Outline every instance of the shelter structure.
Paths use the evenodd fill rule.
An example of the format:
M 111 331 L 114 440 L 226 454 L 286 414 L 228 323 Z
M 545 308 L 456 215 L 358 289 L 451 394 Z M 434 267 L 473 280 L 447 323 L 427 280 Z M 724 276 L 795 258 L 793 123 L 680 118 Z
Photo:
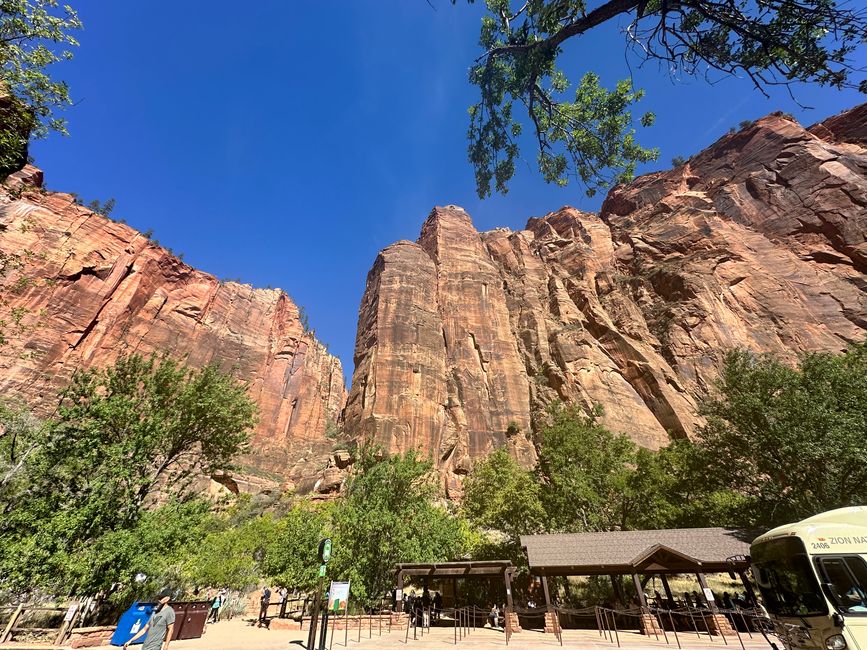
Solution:
M 479 560 L 475 561 L 460 561 L 436 563 L 403 563 L 395 565 L 396 582 L 399 593 L 403 590 L 405 578 L 411 576 L 419 577 L 430 580 L 452 579 L 454 585 L 458 579 L 479 578 L 491 579 L 498 578 L 503 580 L 507 606 L 512 609 L 511 578 L 517 568 L 508 560 Z
M 501 579 L 503 583 L 507 609 L 506 616 L 511 618 L 513 625 L 513 631 L 519 631 L 513 605 L 512 590 L 512 577 L 516 569 L 510 560 L 475 560 L 473 561 L 459 561 L 435 563 L 402 563 L 395 565 L 396 582 L 397 588 L 396 607 L 397 611 L 402 611 L 402 605 L 404 584 L 407 577 L 418 577 L 426 580 L 451 581 L 453 595 L 457 596 L 457 580 L 462 579 Z
M 681 574 L 696 574 L 709 610 L 716 612 L 717 606 L 704 574 L 726 572 L 739 575 L 748 594 L 753 597 L 752 587 L 747 577 L 749 544 L 753 536 L 744 531 L 716 528 L 696 528 L 537 535 L 521 536 L 521 544 L 527 554 L 531 574 L 541 577 L 546 606 L 550 612 L 553 608 L 547 581 L 548 576 L 579 576 L 610 575 L 617 594 L 619 589 L 614 576 L 630 575 L 633 580 L 639 605 L 643 608 L 648 606 L 639 575 L 659 575 L 669 604 L 675 601 L 666 575 Z

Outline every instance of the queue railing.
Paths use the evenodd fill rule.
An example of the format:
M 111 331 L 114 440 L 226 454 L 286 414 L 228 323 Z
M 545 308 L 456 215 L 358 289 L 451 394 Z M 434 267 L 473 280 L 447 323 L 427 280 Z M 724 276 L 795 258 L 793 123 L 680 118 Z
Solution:
M 599 635 L 620 648 L 620 633 L 625 627 L 623 619 L 637 618 L 637 628 L 645 635 L 672 644 L 668 632 L 672 633 L 673 639 L 678 648 L 682 647 L 679 632 L 695 633 L 698 639 L 706 638 L 711 642 L 718 641 L 714 637 L 719 637 L 725 645 L 729 645 L 729 636 L 736 637 L 742 650 L 745 650 L 743 633 L 752 639 L 754 631 L 759 632 L 772 648 L 776 647 L 767 634 L 769 629 L 780 639 L 783 635 L 763 613 L 756 609 L 716 609 L 685 607 L 664 609 L 659 607 L 641 607 L 629 609 L 615 609 L 598 606 L 594 608 Z

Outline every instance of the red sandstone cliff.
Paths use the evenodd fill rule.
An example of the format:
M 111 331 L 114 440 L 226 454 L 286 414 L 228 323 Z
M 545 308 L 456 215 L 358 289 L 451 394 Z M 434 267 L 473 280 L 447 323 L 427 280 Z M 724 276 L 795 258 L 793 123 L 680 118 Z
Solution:
M 312 478 L 320 468 L 307 460 L 332 448 L 325 429 L 336 423 L 346 398 L 341 365 L 311 333 L 303 331 L 297 306 L 281 290 L 257 289 L 233 282 L 225 282 L 190 267 L 131 227 L 113 221 L 74 203 L 73 196 L 41 190 L 41 171 L 28 167 L 13 176 L 0 195 L 0 319 L 6 342 L 0 346 L 0 397 L 49 409 L 59 388 L 76 368 L 107 364 L 121 354 L 163 352 L 186 357 L 193 366 L 215 362 L 251 383 L 251 395 L 259 406 L 259 422 L 253 437 L 253 454 L 243 462 L 264 472 L 271 480 Z
M 567 208 L 528 222 L 525 230 L 478 233 L 464 210 L 454 206 L 434 208 L 417 242 L 400 241 L 382 251 L 369 274 L 359 316 L 353 382 L 344 415 L 347 431 L 383 442 L 394 451 L 420 447 L 438 462 L 454 495 L 473 459 L 505 443 L 527 464 L 534 458 L 533 434 L 546 405 L 555 399 L 605 407 L 605 423 L 647 447 L 660 447 L 672 437 L 690 436 L 700 423 L 695 413 L 696 399 L 710 388 L 725 350 L 737 346 L 793 357 L 806 350 L 838 350 L 867 336 L 867 107 L 863 106 L 808 129 L 776 113 L 722 139 L 680 168 L 645 176 L 610 192 L 599 216 Z
M 416 242 L 400 241 L 381 252 L 369 274 L 359 314 L 353 382 L 342 419 L 348 433 L 378 440 L 393 450 L 420 448 L 434 457 L 453 496 L 473 460 L 504 444 L 527 465 L 535 456 L 534 435 L 547 404 L 554 400 L 605 407 L 605 423 L 650 448 L 665 444 L 671 436 L 690 436 L 699 424 L 695 401 L 710 388 L 725 349 L 737 346 L 793 357 L 804 350 L 838 350 L 867 334 L 867 104 L 806 129 L 777 114 L 722 139 L 680 168 L 644 176 L 609 193 L 599 216 L 567 208 L 529 221 L 524 230 L 477 233 L 468 214 L 454 205 L 433 210 Z M 340 363 L 300 324 L 298 309 L 284 293 L 220 281 L 183 263 L 139 233 L 77 205 L 69 195 L 41 191 L 41 172 L 29 167 L 12 177 L 0 194 L 0 333 L 8 339 L 0 348 L 0 396 L 45 407 L 76 367 L 103 364 L 128 351 L 185 353 L 193 365 L 217 361 L 250 381 L 261 412 L 249 463 L 273 480 L 289 477 L 306 490 L 319 478 L 319 491 L 338 490 L 347 458 L 324 470 L 320 460 L 331 447 L 325 431 L 337 419 L 346 399 Z

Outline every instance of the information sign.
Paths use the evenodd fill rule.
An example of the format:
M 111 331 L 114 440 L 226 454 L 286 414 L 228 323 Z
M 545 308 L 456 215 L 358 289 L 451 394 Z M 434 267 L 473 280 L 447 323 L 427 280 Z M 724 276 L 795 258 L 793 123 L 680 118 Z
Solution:
M 338 582 L 332 581 L 329 591 L 328 611 L 335 612 L 346 609 L 349 597 L 350 582 Z

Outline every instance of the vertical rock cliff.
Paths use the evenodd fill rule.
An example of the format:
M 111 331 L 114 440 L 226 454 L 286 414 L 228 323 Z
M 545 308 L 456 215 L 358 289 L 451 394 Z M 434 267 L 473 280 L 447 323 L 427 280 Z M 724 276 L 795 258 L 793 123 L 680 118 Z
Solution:
M 460 478 L 475 459 L 504 444 L 526 465 L 534 459 L 533 435 L 551 401 L 603 406 L 606 425 L 653 449 L 676 437 L 692 436 L 700 424 L 695 402 L 711 388 L 725 351 L 738 346 L 791 358 L 809 350 L 838 350 L 867 336 L 867 108 L 862 106 L 807 129 L 778 113 L 724 138 L 679 168 L 646 176 L 610 192 L 599 216 L 566 207 L 544 217 L 530 219 L 524 230 L 477 233 L 467 213 L 454 206 L 435 208 L 423 226 L 417 243 L 401 241 L 385 249 L 373 264 L 361 304 L 353 380 L 344 415 L 347 430 L 362 438 L 375 439 L 396 452 L 416 447 L 436 459 L 451 494 L 460 493 Z
M 0 397 L 34 405 L 45 413 L 53 407 L 57 389 L 63 386 L 76 368 L 108 364 L 121 354 L 157 352 L 185 357 L 194 367 L 214 362 L 250 383 L 250 394 L 259 406 L 259 421 L 253 437 L 253 454 L 244 462 L 274 479 L 307 477 L 315 468 L 307 460 L 332 446 L 325 432 L 335 425 L 346 398 L 341 363 L 309 332 L 303 331 L 297 306 L 280 290 L 254 289 L 247 285 L 221 281 L 186 264 L 129 226 L 114 222 L 75 203 L 72 196 L 41 190 L 41 171 L 28 167 L 14 175 L 0 198 L 0 312 L 5 342 L 0 348 Z

